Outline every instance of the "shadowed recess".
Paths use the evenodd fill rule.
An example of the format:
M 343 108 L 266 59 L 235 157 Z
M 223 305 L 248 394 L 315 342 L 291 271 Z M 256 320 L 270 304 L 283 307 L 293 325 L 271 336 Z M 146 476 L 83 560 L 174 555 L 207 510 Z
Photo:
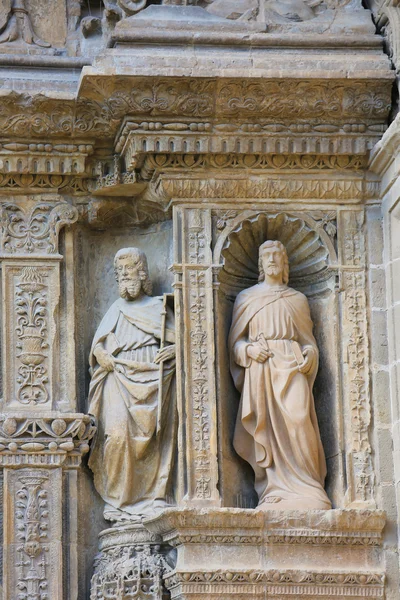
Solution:
M 318 232 L 312 229 L 304 220 L 281 213 L 270 215 L 263 213 L 242 221 L 238 227 L 229 234 L 222 252 L 223 260 L 223 266 L 219 278 L 222 291 L 228 295 L 234 296 L 242 290 L 258 282 L 258 250 L 260 245 L 267 240 L 279 240 L 286 246 L 290 267 L 290 286 L 304 290 L 311 285 L 325 281 L 330 277 L 329 265 L 329 253 Z

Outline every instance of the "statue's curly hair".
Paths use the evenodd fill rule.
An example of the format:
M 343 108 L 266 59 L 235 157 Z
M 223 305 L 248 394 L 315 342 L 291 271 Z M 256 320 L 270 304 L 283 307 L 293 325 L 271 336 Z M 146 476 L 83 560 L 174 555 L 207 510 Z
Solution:
M 118 281 L 118 277 L 117 266 L 118 260 L 123 258 L 132 257 L 134 262 L 138 266 L 138 270 L 139 276 L 142 282 L 142 290 L 146 295 L 151 296 L 152 294 L 152 283 L 150 279 L 149 274 L 147 259 L 145 253 L 138 248 L 132 247 L 128 248 L 123 248 L 119 250 L 116 254 L 114 258 L 114 270 L 117 281 Z
M 265 249 L 273 247 L 277 247 L 283 254 L 284 258 L 283 271 L 283 275 L 282 279 L 284 284 L 287 285 L 289 280 L 289 262 L 287 252 L 285 247 L 280 241 L 276 240 L 268 240 L 259 247 L 259 257 L 258 262 L 259 276 L 258 281 L 261 282 L 265 280 L 265 275 L 262 263 L 261 256 Z

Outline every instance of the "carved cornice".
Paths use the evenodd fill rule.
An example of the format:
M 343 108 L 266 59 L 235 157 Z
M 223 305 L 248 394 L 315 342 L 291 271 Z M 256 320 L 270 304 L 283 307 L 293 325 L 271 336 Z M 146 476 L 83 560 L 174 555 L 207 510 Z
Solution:
M 52 98 L 41 94 L 33 95 L 18 93 L 14 91 L 1 96 L 0 103 L 0 126 L 2 135 L 25 138 L 30 137 L 61 137 L 65 138 L 80 137 L 112 136 L 119 123 L 114 121 L 109 112 L 102 114 L 103 107 L 90 99 L 75 99 L 70 96 L 63 98 Z
M 294 511 L 264 513 L 252 510 L 231 509 L 204 509 L 200 511 L 193 509 L 168 509 L 157 517 L 146 519 L 144 523 L 147 529 L 162 536 L 165 542 L 174 546 L 189 544 L 239 544 L 256 545 L 269 543 L 299 545 L 339 545 L 374 546 L 382 544 L 382 534 L 385 523 L 385 515 L 382 511 L 366 510 L 331 510 L 328 515 L 323 511 L 304 512 Z
M 96 429 L 94 419 L 87 415 L 71 413 L 47 413 L 40 416 L 31 412 L 23 415 L 16 413 L 0 415 L 0 466 L 14 467 L 18 468 L 25 465 L 34 466 L 79 466 L 82 456 L 89 451 L 89 442 L 95 434 Z
M 85 159 L 93 153 L 93 144 L 48 143 L 47 141 L 40 142 L 24 141 L 0 140 L 0 173 L 5 174 L 12 174 L 31 173 L 35 175 L 81 175 L 86 173 Z
M 400 115 L 397 116 L 383 136 L 373 149 L 371 153 L 370 164 L 370 169 L 374 172 L 382 176 L 396 159 L 397 154 L 400 141 Z
M 94 76 L 85 76 L 77 99 L 70 96 L 55 98 L 40 94 L 34 96 L 13 91 L 2 95 L 0 103 L 0 124 L 2 135 L 27 138 L 48 137 L 81 138 L 112 137 L 123 119 L 128 115 L 149 118 L 151 122 L 156 121 L 154 126 L 157 131 L 161 118 L 163 130 L 174 131 L 175 120 L 200 119 L 205 122 L 209 117 L 225 123 L 227 119 L 243 119 L 265 126 L 269 125 L 293 128 L 298 119 L 308 119 L 303 127 L 313 129 L 320 123 L 331 123 L 336 131 L 339 126 L 345 132 L 360 122 L 364 128 L 374 123 L 385 123 L 391 104 L 391 81 L 317 80 L 218 80 L 214 78 L 205 78 Z M 191 121 L 184 126 L 191 131 L 202 131 L 203 125 L 191 125 Z M 138 129 L 147 129 L 139 120 Z

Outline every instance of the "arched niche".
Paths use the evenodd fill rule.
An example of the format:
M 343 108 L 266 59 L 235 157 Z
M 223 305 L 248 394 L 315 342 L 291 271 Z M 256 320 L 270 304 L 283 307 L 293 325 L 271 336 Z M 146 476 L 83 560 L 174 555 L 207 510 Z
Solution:
M 338 379 L 339 375 L 337 355 L 338 341 L 337 325 L 339 321 L 337 309 L 336 272 L 337 256 L 334 244 L 335 225 L 331 221 L 328 230 L 332 236 L 325 231 L 326 221 L 294 213 L 277 212 L 273 213 L 247 211 L 231 218 L 217 238 L 213 249 L 214 265 L 218 265 L 218 290 L 216 294 L 215 328 L 216 332 L 219 435 L 221 472 L 220 477 L 224 505 L 250 507 L 254 501 L 252 469 L 238 457 L 231 446 L 239 401 L 239 396 L 229 375 L 229 360 L 227 342 L 232 315 L 233 302 L 239 292 L 258 283 L 258 248 L 265 240 L 280 240 L 285 246 L 288 253 L 290 272 L 289 286 L 299 290 L 307 295 L 314 324 L 314 332 L 320 352 L 320 365 L 314 389 L 316 408 L 328 466 L 327 491 L 335 506 L 344 505 L 344 484 L 341 412 Z
M 300 216 L 295 213 L 255 213 L 248 211 L 239 217 L 232 219 L 219 237 L 214 250 L 214 263 L 222 265 L 219 275 L 220 288 L 228 296 L 234 299 L 240 291 L 253 285 L 258 282 L 258 250 L 260 245 L 267 240 L 280 240 L 285 246 L 288 254 L 290 269 L 290 286 L 310 294 L 323 290 L 327 281 L 332 277 L 333 272 L 331 267 L 336 265 L 337 261 L 336 253 L 332 240 L 321 225 L 310 217 Z

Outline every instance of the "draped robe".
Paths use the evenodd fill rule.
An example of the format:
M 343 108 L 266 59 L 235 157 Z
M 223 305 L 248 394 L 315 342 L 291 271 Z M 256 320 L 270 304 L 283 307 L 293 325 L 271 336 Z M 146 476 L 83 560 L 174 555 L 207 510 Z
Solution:
M 92 371 L 92 377 L 89 392 L 89 413 L 95 416 L 98 422 L 98 430 L 89 460 L 89 465 L 94 474 L 95 487 L 105 502 L 115 509 L 132 514 L 144 514 L 153 508 L 156 500 L 160 506 L 166 502 L 174 456 L 177 422 L 174 383 L 175 360 L 164 362 L 161 425 L 160 432 L 156 434 L 159 397 L 159 384 L 160 366 L 153 361 L 160 347 L 162 297 L 153 297 L 144 305 L 120 298 L 110 308 L 104 317 L 94 337 L 89 359 Z M 115 358 L 116 368 L 111 372 L 106 371 L 97 362 L 93 352 L 98 344 L 102 344 L 105 350 Z M 175 343 L 173 313 L 168 309 L 166 322 L 165 339 L 166 343 Z
M 285 506 L 307 506 L 311 508 L 330 508 L 330 502 L 323 488 L 326 471 L 326 464 L 317 421 L 312 390 L 318 365 L 307 375 L 300 372 L 293 344 L 298 343 L 303 351 L 305 346 L 311 346 L 318 357 L 318 350 L 312 331 L 313 326 L 306 296 L 286 286 L 269 288 L 265 283 L 261 283 L 239 293 L 234 306 L 233 319 L 228 342 L 231 361 L 231 371 L 236 387 L 242 393 L 234 435 L 234 447 L 237 453 L 252 466 L 255 474 L 255 486 L 259 499 L 259 505 L 273 503 L 271 507 L 279 508 L 279 501 L 284 501 Z M 248 346 L 259 339 L 261 333 L 264 337 L 273 355 L 262 364 L 246 355 Z

